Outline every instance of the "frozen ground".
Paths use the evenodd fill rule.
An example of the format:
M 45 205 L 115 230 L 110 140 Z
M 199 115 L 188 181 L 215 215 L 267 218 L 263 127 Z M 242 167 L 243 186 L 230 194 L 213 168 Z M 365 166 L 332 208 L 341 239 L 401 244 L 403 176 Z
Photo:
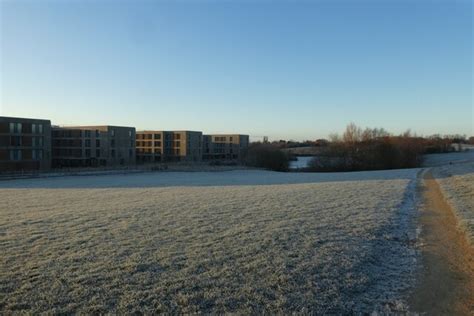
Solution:
M 423 165 L 426 167 L 442 166 L 451 163 L 459 163 L 463 162 L 474 161 L 474 148 L 468 145 L 464 145 L 464 148 L 469 150 L 459 152 L 447 153 L 437 154 L 433 154 L 425 155 Z
M 440 185 L 445 198 L 454 210 L 459 220 L 460 227 L 465 230 L 472 244 L 474 245 L 474 159 L 469 162 L 461 163 L 457 163 L 440 167 L 433 168 L 433 174 Z
M 242 171 L 211 173 L 160 173 L 0 181 L 0 312 L 101 313 L 163 312 L 178 313 L 202 312 L 269 313 L 305 312 L 341 314 L 404 309 L 403 294 L 411 283 L 416 256 L 412 243 L 416 228 L 413 195 L 417 169 L 405 170 L 328 174 L 300 174 L 257 171 Z
M 474 147 L 467 145 L 463 146 L 471 150 L 446 154 L 441 154 L 425 155 L 425 166 L 433 166 L 433 174 L 440 185 L 445 198 L 454 210 L 459 220 L 460 227 L 465 230 L 472 244 L 474 244 Z
M 252 185 L 295 184 L 322 182 L 372 180 L 410 179 L 413 174 L 414 170 L 403 170 L 360 172 L 332 173 L 283 173 L 258 170 L 242 170 L 219 172 L 159 172 L 124 174 L 108 175 L 93 175 L 56 177 L 0 181 L 0 189 L 11 188 L 142 188 L 188 186 L 219 186 Z

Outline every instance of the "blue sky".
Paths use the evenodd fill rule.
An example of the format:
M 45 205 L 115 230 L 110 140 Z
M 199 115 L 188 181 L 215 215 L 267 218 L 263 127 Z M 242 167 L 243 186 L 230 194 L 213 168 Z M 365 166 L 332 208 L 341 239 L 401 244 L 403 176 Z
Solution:
M 255 139 L 266 134 L 272 139 L 315 139 L 342 130 L 351 120 L 361 126 L 382 127 L 397 134 L 409 128 L 420 134 L 447 133 L 474 135 L 472 61 L 472 1 L 441 0 L 399 1 L 200 1 L 16 1 L 2 0 L 1 5 L 1 83 L 0 115 L 50 118 L 54 124 L 108 124 L 134 126 L 138 129 L 188 129 L 209 132 L 249 133 Z

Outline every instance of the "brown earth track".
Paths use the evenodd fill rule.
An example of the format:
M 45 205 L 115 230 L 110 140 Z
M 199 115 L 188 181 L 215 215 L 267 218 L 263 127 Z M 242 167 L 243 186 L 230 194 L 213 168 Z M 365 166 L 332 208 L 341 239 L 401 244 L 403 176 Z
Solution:
M 423 176 L 423 185 L 420 189 L 420 193 L 423 197 L 423 207 L 420 217 L 420 222 L 422 226 L 421 237 L 423 244 L 421 248 L 423 264 L 418 279 L 418 283 L 409 300 L 410 309 L 415 312 L 430 315 L 474 315 L 474 249 L 469 243 L 464 233 L 457 228 L 457 220 L 452 210 L 445 200 L 438 184 L 429 171 Z

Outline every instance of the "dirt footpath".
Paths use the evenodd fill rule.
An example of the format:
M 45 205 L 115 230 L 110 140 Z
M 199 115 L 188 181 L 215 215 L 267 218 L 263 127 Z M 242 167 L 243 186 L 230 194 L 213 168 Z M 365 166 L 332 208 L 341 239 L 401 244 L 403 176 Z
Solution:
M 437 182 L 428 170 L 423 177 L 423 185 L 420 189 L 420 194 L 423 198 L 423 209 L 420 216 L 420 221 L 422 226 L 421 239 L 423 244 L 421 248 L 423 265 L 418 278 L 418 283 L 409 300 L 410 309 L 415 312 L 425 313 L 429 315 L 474 315 L 474 249 L 468 242 L 465 236 L 457 227 L 457 221 L 450 207 L 444 199 Z

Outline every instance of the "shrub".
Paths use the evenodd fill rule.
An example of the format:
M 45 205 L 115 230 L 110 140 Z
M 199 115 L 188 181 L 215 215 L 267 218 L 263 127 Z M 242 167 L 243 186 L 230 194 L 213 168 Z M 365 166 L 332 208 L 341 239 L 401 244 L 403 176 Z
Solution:
M 289 167 L 289 157 L 287 154 L 276 147 L 270 144 L 258 143 L 252 143 L 248 148 L 243 158 L 243 163 L 249 166 L 266 169 L 276 171 L 288 171 Z
M 313 171 L 350 171 L 373 170 L 407 168 L 411 168 L 420 166 L 424 149 L 424 144 L 422 139 L 411 135 L 409 131 L 399 136 L 391 136 L 383 129 L 368 129 L 362 130 L 351 122 L 342 137 L 336 135 L 332 137 L 333 141 L 327 148 L 323 155 L 314 159 L 310 164 L 309 169 Z

